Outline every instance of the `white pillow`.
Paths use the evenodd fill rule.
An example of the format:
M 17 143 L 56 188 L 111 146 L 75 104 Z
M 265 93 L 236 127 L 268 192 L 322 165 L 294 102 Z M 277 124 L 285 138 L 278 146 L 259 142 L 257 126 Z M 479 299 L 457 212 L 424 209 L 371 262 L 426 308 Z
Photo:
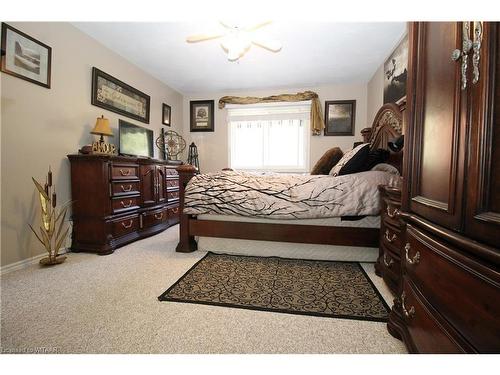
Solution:
M 400 175 L 398 169 L 391 165 L 386 163 L 379 163 L 372 168 L 371 171 L 382 171 L 390 173 L 396 175 Z

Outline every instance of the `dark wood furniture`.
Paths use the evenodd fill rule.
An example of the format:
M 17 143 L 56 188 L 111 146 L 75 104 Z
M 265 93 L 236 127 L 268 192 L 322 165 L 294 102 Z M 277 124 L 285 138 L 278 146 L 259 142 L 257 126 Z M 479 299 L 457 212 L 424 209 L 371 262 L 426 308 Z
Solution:
M 77 252 L 82 251 L 95 252 L 103 255 L 111 253 L 117 248 L 138 239 L 161 232 L 179 221 L 179 180 L 176 168 L 165 161 L 121 156 L 99 155 L 79 155 L 68 155 L 71 166 L 71 183 L 73 206 L 72 218 L 73 222 L 72 243 L 71 250 Z
M 401 188 L 383 186 L 379 186 L 381 205 L 381 218 L 379 256 L 375 265 L 375 270 L 376 274 L 382 277 L 392 292 L 397 293 L 401 278 L 401 252 L 403 241 L 404 228 L 399 219 L 398 214 L 401 208 Z
M 500 126 L 500 28 L 497 23 L 475 22 L 437 23 L 411 23 L 409 33 L 408 126 L 405 142 L 405 180 L 402 193 L 401 221 L 405 225 L 404 248 L 401 262 L 402 278 L 388 324 L 389 333 L 403 339 L 410 352 L 429 353 L 456 353 L 467 352 L 500 353 Z M 473 44 L 470 50 L 463 51 L 470 39 Z M 455 48 L 460 51 L 454 53 L 455 62 L 450 57 Z
M 197 171 L 192 165 L 185 165 L 178 168 L 180 183 L 180 240 L 176 250 L 180 252 L 190 252 L 196 250 L 197 246 L 194 236 L 198 236 L 288 242 L 356 246 L 379 247 L 379 228 L 334 227 L 291 224 L 276 224 L 223 221 L 199 220 L 194 216 L 183 213 L 185 186 Z M 402 131 L 403 121 L 399 107 L 394 104 L 387 104 L 380 109 L 371 128 L 369 137 L 372 149 L 384 148 L 388 150 L 387 141 L 398 137 Z M 402 153 L 391 153 L 390 162 L 399 169 L 401 168 Z

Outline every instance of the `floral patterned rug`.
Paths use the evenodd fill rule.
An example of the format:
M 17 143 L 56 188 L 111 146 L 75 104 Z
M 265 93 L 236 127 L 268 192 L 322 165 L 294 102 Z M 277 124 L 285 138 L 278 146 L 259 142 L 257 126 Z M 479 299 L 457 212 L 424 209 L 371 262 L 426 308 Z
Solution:
M 162 301 L 193 303 L 285 313 L 386 322 L 388 318 L 389 308 L 359 263 L 310 260 L 218 254 L 209 252 L 164 293 L 158 299 Z

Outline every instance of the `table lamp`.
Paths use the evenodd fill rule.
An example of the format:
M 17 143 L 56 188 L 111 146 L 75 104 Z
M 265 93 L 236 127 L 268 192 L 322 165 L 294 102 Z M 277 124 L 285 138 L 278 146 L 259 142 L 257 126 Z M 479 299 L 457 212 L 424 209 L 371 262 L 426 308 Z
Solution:
M 96 153 L 115 154 L 115 146 L 104 141 L 104 136 L 113 136 L 113 134 L 110 127 L 109 120 L 102 115 L 100 118 L 97 118 L 94 128 L 91 132 L 91 134 L 100 135 L 100 140 L 92 143 L 92 151 Z

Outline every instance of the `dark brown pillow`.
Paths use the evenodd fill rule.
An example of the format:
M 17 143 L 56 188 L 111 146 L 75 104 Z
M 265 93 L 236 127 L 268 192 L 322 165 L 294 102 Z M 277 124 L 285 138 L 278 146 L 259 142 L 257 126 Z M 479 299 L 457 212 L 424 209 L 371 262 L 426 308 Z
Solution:
M 323 155 L 317 162 L 311 171 L 310 175 L 328 175 L 331 169 L 336 165 L 343 155 L 343 151 L 338 147 L 334 147 L 326 151 Z

